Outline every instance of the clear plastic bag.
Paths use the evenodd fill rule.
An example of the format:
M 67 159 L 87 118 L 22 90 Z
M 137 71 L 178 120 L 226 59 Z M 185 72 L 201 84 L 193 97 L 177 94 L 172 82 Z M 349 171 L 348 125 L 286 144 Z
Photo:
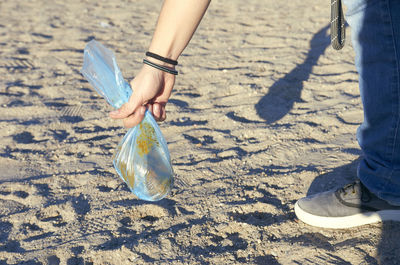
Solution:
M 130 189 L 138 198 L 149 201 L 157 201 L 167 196 L 171 189 L 173 182 L 173 170 L 167 145 L 158 125 L 150 112 L 146 111 L 143 121 L 138 125 L 130 129 L 119 144 L 115 153 L 113 161 L 114 166 L 119 176 L 123 179 Z M 118 67 L 113 52 L 108 49 L 95 40 L 91 40 L 86 46 L 84 50 L 84 60 L 81 72 L 99 94 L 103 96 L 113 108 L 118 108 L 128 101 L 132 91 L 129 85 L 124 79 L 121 72 Z

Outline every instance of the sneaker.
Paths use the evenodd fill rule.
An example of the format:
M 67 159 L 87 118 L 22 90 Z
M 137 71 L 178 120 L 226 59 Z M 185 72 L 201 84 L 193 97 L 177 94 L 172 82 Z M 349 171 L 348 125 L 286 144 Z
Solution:
M 400 221 L 400 206 L 393 206 L 373 194 L 359 181 L 347 185 L 342 188 L 312 195 L 298 200 L 295 205 L 295 213 L 298 218 L 305 223 L 314 226 L 326 228 L 347 228 L 389 220 L 396 221 Z

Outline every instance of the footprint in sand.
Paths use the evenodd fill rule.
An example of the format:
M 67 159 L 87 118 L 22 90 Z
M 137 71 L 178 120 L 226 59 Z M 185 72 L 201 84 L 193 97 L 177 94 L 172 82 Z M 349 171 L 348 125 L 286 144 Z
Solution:
M 65 226 L 70 222 L 74 222 L 76 219 L 76 215 L 75 211 L 70 203 L 63 203 L 65 204 L 57 205 L 51 205 L 47 207 L 42 209 L 36 214 L 36 218 L 40 221 L 40 225 L 42 228 L 46 228 L 50 224 L 54 227 L 60 227 Z
M 165 209 L 157 205 L 150 204 L 148 205 L 141 205 L 137 206 L 133 209 L 127 212 L 126 217 L 130 218 L 131 220 L 135 220 L 139 219 L 144 220 L 150 222 L 154 222 L 164 217 L 168 216 L 168 211 Z
M 4 68 L 10 73 L 20 73 L 30 71 L 34 69 L 35 68 L 33 63 L 28 59 L 24 58 L 6 58 L 6 59 L 1 62 L 3 63 L 0 63 L 0 68 Z
M 81 114 L 82 114 L 82 106 L 78 105 L 79 106 L 72 106 L 66 107 L 62 109 L 61 114 L 60 120 L 61 122 L 70 123 L 78 123 L 84 120 Z

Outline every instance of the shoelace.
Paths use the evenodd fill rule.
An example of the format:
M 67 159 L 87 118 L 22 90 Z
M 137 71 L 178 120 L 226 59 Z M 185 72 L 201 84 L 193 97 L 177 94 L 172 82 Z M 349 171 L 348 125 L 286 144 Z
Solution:
M 357 191 L 355 187 L 358 185 L 360 186 L 361 190 L 361 201 L 366 203 L 371 201 L 372 197 L 371 193 L 370 192 L 361 182 L 357 181 L 354 182 L 349 184 L 348 184 L 341 188 L 339 190 L 340 193 L 343 193 L 343 195 L 347 195 L 350 192 L 354 195 Z M 350 189 L 351 191 L 349 191 Z

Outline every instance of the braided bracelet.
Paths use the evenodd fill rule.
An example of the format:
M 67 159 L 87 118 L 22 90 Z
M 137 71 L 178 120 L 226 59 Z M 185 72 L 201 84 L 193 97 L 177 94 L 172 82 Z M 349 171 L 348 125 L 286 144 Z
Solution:
M 159 55 L 148 51 L 147 53 L 146 51 L 146 56 L 151 57 L 158 60 L 175 66 L 176 65 L 178 64 L 178 61 L 163 57 Z
M 174 75 L 178 75 L 178 71 L 174 70 L 164 66 L 156 64 L 147 60 L 148 59 L 145 59 L 144 58 L 143 63 L 153 67 L 157 69 Z

